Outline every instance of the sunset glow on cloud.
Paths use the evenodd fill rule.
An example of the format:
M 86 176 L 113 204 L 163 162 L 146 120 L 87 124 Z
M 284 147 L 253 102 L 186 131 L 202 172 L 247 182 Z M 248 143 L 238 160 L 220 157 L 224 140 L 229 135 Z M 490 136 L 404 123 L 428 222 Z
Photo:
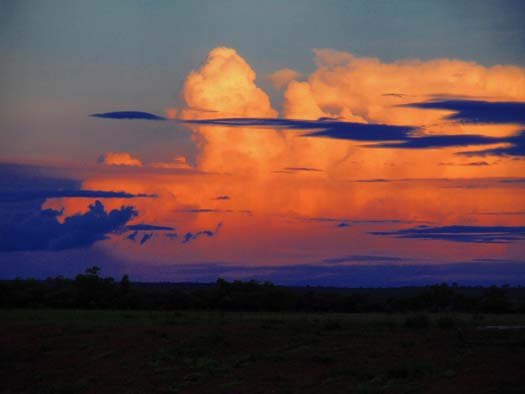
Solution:
M 218 47 L 211 51 L 202 67 L 193 71 L 187 76 L 183 89 L 183 96 L 187 107 L 182 111 L 181 118 L 211 118 L 220 116 L 225 117 L 273 117 L 278 114 L 271 106 L 270 101 L 266 93 L 255 84 L 256 73 L 250 66 L 233 48 Z
M 133 157 L 130 153 L 124 152 L 107 152 L 99 158 L 99 162 L 107 165 L 126 166 L 138 166 L 138 167 L 142 166 L 142 162 L 138 159 Z
M 400 106 L 407 103 L 427 100 L 440 96 L 448 97 L 481 98 L 491 101 L 525 101 L 525 68 L 508 65 L 485 67 L 475 63 L 458 60 L 440 59 L 427 61 L 407 60 L 386 63 L 376 58 L 366 58 L 355 56 L 349 53 L 328 49 L 314 50 L 317 68 L 303 83 L 291 83 L 285 92 L 284 117 L 314 119 L 322 113 L 326 116 L 339 117 L 347 120 L 405 125 L 429 125 L 442 118 L 443 112 L 424 112 Z
M 3 392 L 148 393 L 439 393 L 524 393 L 525 290 L 525 0 L 321 0 L 27 1 L 0 1 L 0 303 Z
M 415 134 L 512 136 L 521 129 L 518 124 L 489 125 L 451 121 L 448 117 L 453 111 L 417 108 L 408 104 L 435 99 L 439 96 L 488 98 L 491 102 L 525 99 L 525 70 L 514 66 L 496 66 L 489 68 L 472 63 L 452 60 L 413 61 L 409 60 L 386 64 L 376 59 L 357 57 L 345 52 L 330 50 L 315 50 L 317 70 L 304 81 L 294 81 L 295 74 L 289 70 L 277 75 L 277 79 L 286 85 L 282 113 L 285 118 L 314 120 L 326 117 L 354 123 L 403 125 L 416 127 Z M 455 154 L 465 149 L 441 147 L 423 152 L 418 150 L 404 151 L 405 163 L 397 160 L 399 153 L 396 149 L 360 149 L 356 144 L 343 144 L 325 139 L 297 138 L 302 133 L 279 130 L 262 124 L 259 130 L 253 128 L 194 125 L 187 126 L 200 136 L 201 151 L 197 158 L 198 167 L 207 171 L 250 173 L 254 176 L 267 176 L 276 168 L 308 166 L 326 170 L 324 177 L 392 177 L 461 177 L 479 174 L 479 169 L 466 165 L 470 159 Z M 245 60 L 233 49 L 217 48 L 211 51 L 203 67 L 190 73 L 181 91 L 187 106 L 181 111 L 187 119 L 205 119 L 239 117 L 275 117 L 276 113 L 269 104 L 268 97 L 255 83 L 255 73 Z M 523 167 L 520 162 L 499 158 L 491 161 L 493 165 L 484 169 L 483 176 L 519 175 Z M 457 166 L 444 166 L 439 163 L 456 161 Z M 199 100 L 194 98 L 195 92 L 199 92 Z M 506 146 L 495 142 L 494 146 Z
M 323 265 L 323 280 L 334 280 L 325 270 L 330 261 L 349 266 L 368 265 L 425 266 L 471 262 L 484 258 L 511 261 L 522 260 L 525 208 L 525 66 L 501 61 L 485 62 L 456 54 L 430 53 L 419 59 L 408 54 L 365 56 L 363 50 L 304 49 L 301 61 L 293 61 L 285 51 L 268 59 L 252 47 L 225 42 L 191 49 L 191 54 L 150 73 L 146 62 L 130 74 L 120 74 L 122 95 L 108 89 L 108 99 L 63 112 L 69 116 L 61 129 L 78 135 L 73 143 L 52 145 L 46 155 L 2 167 L 8 191 L 0 194 L 0 202 L 7 206 L 23 200 L 18 208 L 4 209 L 6 223 L 17 223 L 0 253 L 46 250 L 67 262 L 72 249 L 84 248 L 86 259 L 97 253 L 152 276 L 154 267 L 210 264 L 242 270 Z M 30 233 L 38 237 L 31 248 L 20 241 Z M 349 258 L 344 256 L 385 256 L 380 260 Z M 128 213 L 114 222 L 108 220 L 111 213 Z M 317 277 L 306 275 L 302 283 L 316 283 Z M 63 239 L 71 228 L 75 239 Z M 102 153 L 96 166 L 92 159 Z M 45 234 L 46 225 L 55 233 Z M 85 158 L 77 152 L 86 149 Z

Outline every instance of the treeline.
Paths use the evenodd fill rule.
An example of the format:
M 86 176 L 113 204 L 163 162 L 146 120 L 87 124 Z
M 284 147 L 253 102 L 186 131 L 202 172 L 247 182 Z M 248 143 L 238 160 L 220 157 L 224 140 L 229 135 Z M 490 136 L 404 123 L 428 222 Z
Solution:
M 132 283 L 126 274 L 119 282 L 109 277 L 101 277 L 99 267 L 93 267 L 71 279 L 58 277 L 45 280 L 19 279 L 0 282 L 0 308 L 70 308 L 93 309 L 156 309 L 181 310 L 328 312 L 396 312 L 417 311 L 438 312 L 442 311 L 504 313 L 525 312 L 525 289 L 493 286 L 484 288 L 466 288 L 455 285 L 441 284 L 423 287 L 394 289 L 345 289 L 306 287 L 280 287 L 269 282 L 239 281 L 230 282 L 219 278 L 215 284 L 154 284 Z

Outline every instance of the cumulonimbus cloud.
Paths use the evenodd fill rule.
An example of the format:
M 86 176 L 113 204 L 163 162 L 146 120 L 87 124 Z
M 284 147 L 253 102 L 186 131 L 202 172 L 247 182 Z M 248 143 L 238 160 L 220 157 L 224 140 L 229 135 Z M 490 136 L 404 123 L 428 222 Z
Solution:
M 151 163 L 151 166 L 155 168 L 174 169 L 191 169 L 192 167 L 184 156 L 176 156 L 172 161 L 164 162 L 157 162 Z
M 295 70 L 288 68 L 284 68 L 276 71 L 269 75 L 268 78 L 271 82 L 275 89 L 279 90 L 287 87 L 290 82 L 299 80 L 302 78 L 302 74 Z
M 310 167 L 323 169 L 328 176 L 342 176 L 358 170 L 361 177 L 377 177 L 378 165 L 385 171 L 379 177 L 400 176 L 469 176 L 480 171 L 472 166 L 438 166 L 440 162 L 451 161 L 450 155 L 460 153 L 454 160 L 469 162 L 468 156 L 523 156 L 523 127 L 516 121 L 514 106 L 509 104 L 525 101 L 525 68 L 509 65 L 485 66 L 472 62 L 450 59 L 420 60 L 401 60 L 388 63 L 376 58 L 359 57 L 350 53 L 328 49 L 314 49 L 316 68 L 310 75 L 302 75 L 291 69 L 278 70 L 269 77 L 284 90 L 281 118 L 271 104 L 268 96 L 256 83 L 256 73 L 235 49 L 220 47 L 210 51 L 203 65 L 189 74 L 180 93 L 185 103 L 180 109 L 167 111 L 168 117 L 190 121 L 201 120 L 206 122 L 190 124 L 199 148 L 195 166 L 198 170 L 248 174 L 255 177 L 265 176 L 281 168 L 294 167 Z M 484 176 L 498 176 L 518 173 L 522 170 L 516 161 L 505 160 L 484 168 Z M 312 138 L 296 138 L 299 133 L 283 133 L 285 120 L 293 131 L 309 121 L 326 123 L 307 135 Z M 360 149 L 359 141 L 375 141 L 373 149 Z M 237 126 L 235 130 L 226 122 L 211 123 L 219 119 L 229 120 Z M 395 130 L 406 130 L 406 135 L 396 139 Z M 404 149 L 405 162 L 399 162 L 399 149 Z M 381 139 L 377 132 L 379 128 L 385 132 Z M 349 144 L 339 143 L 341 139 L 349 140 Z M 418 165 L 404 165 L 411 161 Z M 252 123 L 243 125 L 245 119 Z
M 242 117 L 249 116 L 272 117 L 277 116 L 277 111 L 272 108 L 268 95 L 255 84 L 256 73 L 250 66 L 233 48 L 217 47 L 209 53 L 205 62 L 200 68 L 191 72 L 186 79 L 182 93 L 186 106 L 180 114 L 180 118 L 207 118 L 214 117 L 214 113 L 218 113 L 222 116 Z
M 500 65 L 486 67 L 473 62 L 447 59 L 438 59 L 426 61 L 412 60 L 403 60 L 390 63 L 386 63 L 376 58 L 359 57 L 349 53 L 330 49 L 316 49 L 314 52 L 317 68 L 304 82 L 290 82 L 284 94 L 283 115 L 290 118 L 317 119 L 320 115 L 344 118 L 348 120 L 375 123 L 402 124 L 418 125 L 428 123 L 440 118 L 443 112 L 428 111 L 424 113 L 414 108 L 405 107 L 398 105 L 427 99 L 438 96 L 487 98 L 492 101 L 517 101 L 525 99 L 525 68 L 508 65 Z

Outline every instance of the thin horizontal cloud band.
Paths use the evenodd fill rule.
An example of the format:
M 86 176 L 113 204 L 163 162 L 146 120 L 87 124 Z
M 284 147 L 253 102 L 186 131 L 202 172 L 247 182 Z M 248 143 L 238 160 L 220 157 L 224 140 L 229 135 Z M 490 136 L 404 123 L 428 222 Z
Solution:
M 134 194 L 125 192 L 115 191 L 78 190 L 34 190 L 30 191 L 24 191 L 2 192 L 0 194 L 0 202 L 17 201 L 21 201 L 42 200 L 50 198 L 121 198 L 125 199 L 140 198 L 155 198 L 158 196 L 154 194 Z
M 372 232 L 369 234 L 387 236 L 392 236 L 400 238 L 435 240 L 440 240 L 471 243 L 506 243 L 525 239 L 525 226 L 475 226 L 453 225 L 451 226 L 443 226 L 439 227 L 421 226 L 411 228 L 392 231 L 380 232 Z
M 501 156 L 525 156 L 525 131 L 521 131 L 514 135 L 501 137 L 471 134 L 413 135 L 419 128 L 411 126 L 346 122 L 330 118 L 320 118 L 316 120 L 309 120 L 274 118 L 219 118 L 210 119 L 176 120 L 183 123 L 216 126 L 241 127 L 263 127 L 296 130 L 311 130 L 312 132 L 302 135 L 306 137 L 319 137 L 376 143 L 366 147 L 375 148 L 416 149 L 425 149 L 503 144 L 507 146 L 475 151 L 458 152 L 459 155 L 478 156 L 492 155 Z M 441 109 L 455 111 L 447 118 L 472 123 L 489 124 L 512 123 L 521 124 L 525 122 L 524 115 L 525 103 L 519 102 L 492 102 L 469 100 L 446 100 L 407 104 L 403 106 L 425 109 Z M 114 112 L 91 115 L 99 118 L 158 120 L 165 119 L 156 115 L 138 111 L 134 112 Z

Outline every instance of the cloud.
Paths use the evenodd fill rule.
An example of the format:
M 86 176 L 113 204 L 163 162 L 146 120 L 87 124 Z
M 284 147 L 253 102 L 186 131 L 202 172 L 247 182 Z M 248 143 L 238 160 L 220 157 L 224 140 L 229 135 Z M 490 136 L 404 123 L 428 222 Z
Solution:
M 153 237 L 153 233 L 148 233 L 144 234 L 140 241 L 140 245 L 143 245 L 149 240 Z
M 25 192 L 46 191 L 73 190 L 77 190 L 81 187 L 81 183 L 78 179 L 64 177 L 63 173 L 57 172 L 55 168 L 36 165 L 13 163 L 0 163 L 0 188 L 6 195 L 8 191 Z
M 440 100 L 427 102 L 406 104 L 403 106 L 408 107 L 426 109 L 433 109 L 455 111 L 446 118 L 456 121 L 474 123 L 502 124 L 509 123 L 514 123 L 525 124 L 525 102 L 491 102 L 475 100 L 447 100 L 441 101 Z
M 16 251 L 59 250 L 88 247 L 99 241 L 107 239 L 109 234 L 120 231 L 124 228 L 125 224 L 139 213 L 132 207 L 128 206 L 106 212 L 102 203 L 98 200 L 90 206 L 88 212 L 67 217 L 62 224 L 57 219 L 61 212 L 49 209 L 41 210 L 18 211 L 15 215 L 2 215 L 2 224 L 0 232 L 0 250 L 5 252 Z
M 386 232 L 372 232 L 369 234 L 393 236 L 400 238 L 422 239 L 431 240 L 442 240 L 458 242 L 477 243 L 506 243 L 514 241 L 525 240 L 525 226 L 473 226 L 454 225 L 450 226 L 435 227 L 425 226 L 420 226 L 412 228 Z
M 293 70 L 277 74 L 285 88 L 282 114 L 289 122 L 284 124 L 271 104 L 267 94 L 257 86 L 255 71 L 234 49 L 220 47 L 211 51 L 203 64 L 188 75 L 181 93 L 184 103 L 171 117 L 187 120 L 224 120 L 220 122 L 186 123 L 193 133 L 198 146 L 195 167 L 206 172 L 240 174 L 259 179 L 275 177 L 271 173 L 276 169 L 295 166 L 299 162 L 303 167 L 323 168 L 329 178 L 355 176 L 363 178 L 416 177 L 469 177 L 477 174 L 475 166 L 439 166 L 439 162 L 449 162 L 460 146 L 466 152 L 462 155 L 522 157 L 524 149 L 517 138 L 509 138 L 520 130 L 517 125 L 500 124 L 495 128 L 492 123 L 481 125 L 449 118 L 454 109 L 418 107 L 412 103 L 473 101 L 514 103 L 525 100 L 525 68 L 510 66 L 485 67 L 472 62 L 444 59 L 425 61 L 405 60 L 388 63 L 378 59 L 358 57 L 349 53 L 330 50 L 315 50 L 316 70 L 305 78 L 296 78 Z M 519 173 L 520 163 L 502 160 L 495 165 L 484 167 L 484 176 Z M 302 136 L 315 138 L 296 138 L 298 133 L 283 133 L 287 126 L 291 130 L 305 130 Z M 368 147 L 338 141 L 373 142 Z M 396 149 L 404 149 L 402 161 Z M 464 149 L 476 145 L 483 148 Z M 256 118 L 265 120 L 249 123 Z
M 186 79 L 182 92 L 186 106 L 180 114 L 181 118 L 193 118 L 210 117 L 215 111 L 222 116 L 234 116 L 239 117 L 250 116 L 273 117 L 277 116 L 277 112 L 272 107 L 267 94 L 255 84 L 256 73 L 250 66 L 233 48 L 218 47 L 210 51 L 204 64 L 198 69 L 191 72 Z
M 372 147 L 406 149 L 417 149 L 436 148 L 457 147 L 475 145 L 490 145 L 510 142 L 514 139 L 511 137 L 506 138 L 502 137 L 493 137 L 481 135 L 424 135 L 422 136 L 411 136 L 400 142 L 387 142 L 378 144 L 370 147 Z
M 171 120 L 176 119 L 178 114 L 178 110 L 175 108 L 166 108 L 165 110 L 166 118 Z
M 392 180 L 385 179 L 381 178 L 376 178 L 372 179 L 361 179 L 355 180 L 355 182 L 362 183 L 382 183 L 391 182 Z
M 194 232 L 189 232 L 185 233 L 182 240 L 181 239 L 181 243 L 187 243 L 195 240 L 203 236 L 209 237 L 213 237 L 217 235 L 222 226 L 222 223 L 219 223 L 214 231 L 210 230 L 203 230 L 193 233 Z
M 288 86 L 284 94 L 283 111 L 287 118 L 296 119 L 317 119 L 323 117 L 327 117 L 328 113 L 322 110 L 316 101 L 310 86 L 308 82 L 303 82 L 291 81 Z M 362 121 L 361 117 L 356 120 Z
M 218 126 L 239 127 L 267 127 L 285 130 L 294 130 L 311 131 L 302 135 L 308 137 L 326 137 L 336 139 L 345 139 L 357 141 L 365 141 L 369 142 L 378 141 L 402 141 L 408 139 L 411 133 L 418 129 L 410 126 L 401 126 L 381 124 L 367 124 L 343 121 L 325 120 L 306 120 L 292 119 L 270 118 L 220 118 L 218 119 L 209 119 L 189 120 L 185 121 L 186 123 Z
M 90 116 L 99 118 L 110 119 L 116 119 L 121 120 L 125 119 L 134 120 L 153 120 L 160 121 L 165 120 L 165 118 L 157 115 L 145 112 L 139 111 L 118 111 L 116 112 L 112 112 L 91 114 Z
M 191 169 L 192 167 L 184 156 L 178 156 L 173 159 L 173 161 L 167 162 L 155 162 L 151 164 L 151 167 L 157 168 L 174 169 Z
M 130 153 L 124 152 L 108 152 L 98 158 L 98 162 L 106 165 L 129 166 L 135 166 L 140 167 L 144 164 L 138 159 L 133 157 Z
M 489 97 L 493 100 L 502 101 L 514 101 L 525 100 L 525 68 L 499 65 L 487 67 L 471 62 L 446 59 L 438 59 L 426 61 L 412 60 L 403 60 L 387 63 L 375 58 L 358 57 L 350 53 L 328 49 L 316 49 L 314 52 L 317 68 L 305 81 L 289 83 L 284 95 L 283 111 L 286 118 L 295 118 L 318 119 L 320 113 L 353 121 L 362 121 L 372 123 L 428 125 L 440 119 L 443 115 L 442 108 L 423 114 L 416 108 L 399 106 L 400 102 L 412 100 L 416 97 L 427 99 L 445 93 L 449 96 L 466 97 Z
M 510 156 L 521 157 L 525 156 L 525 131 L 522 131 L 517 134 L 513 136 L 501 139 L 501 142 L 506 143 L 506 146 L 480 150 L 458 152 L 457 155 L 468 156 L 487 156 L 491 155 L 500 156 Z
M 359 220 L 355 220 L 347 218 L 333 217 L 298 217 L 297 219 L 306 221 L 311 222 L 317 222 L 338 223 L 336 227 L 347 227 L 351 225 L 358 224 L 392 224 L 409 223 L 413 223 L 418 222 L 413 220 L 387 219 L 375 219 Z
M 297 174 L 304 173 L 302 174 L 311 173 L 320 173 L 324 172 L 324 170 L 316 168 L 308 167 L 286 167 L 281 170 L 272 171 L 275 173 L 290 174 Z
M 130 234 L 125 238 L 130 240 L 132 241 L 135 241 L 138 234 L 138 231 L 134 231 L 134 232 Z
M 477 156 L 491 155 L 510 156 L 525 156 L 525 130 L 514 135 L 496 137 L 484 135 L 468 134 L 454 134 L 430 135 L 418 133 L 419 129 L 411 126 L 347 122 L 338 120 L 308 120 L 268 118 L 225 118 L 223 119 L 210 119 L 190 120 L 186 123 L 234 127 L 269 127 L 287 130 L 315 130 L 301 135 L 305 137 L 318 137 L 375 143 L 365 146 L 369 148 L 414 149 L 432 149 L 481 145 L 487 145 L 506 144 L 506 146 L 482 150 L 459 152 L 458 155 Z
M 409 259 L 398 257 L 389 256 L 367 255 L 348 255 L 334 258 L 327 258 L 322 260 L 323 263 L 337 264 L 351 262 L 363 262 L 378 263 L 382 263 L 395 262 L 393 263 L 402 262 Z
M 290 82 L 298 80 L 302 77 L 302 74 L 292 69 L 288 68 L 284 68 L 276 71 L 268 76 L 268 78 L 271 82 L 275 89 L 280 90 L 286 88 Z
M 460 163 L 447 162 L 439 163 L 439 165 L 448 166 L 487 166 L 491 165 L 487 162 L 485 161 L 478 161 L 474 162 Z
M 133 232 L 125 237 L 134 242 L 138 241 L 139 232 L 143 232 L 139 242 L 141 246 L 153 238 L 154 232 L 163 231 L 173 231 L 176 229 L 173 227 L 148 224 L 135 224 L 126 226 L 121 230 L 126 231 L 131 231 Z M 177 236 L 175 233 L 167 233 L 163 234 L 173 239 Z
M 44 200 L 50 198 L 122 198 L 126 199 L 137 198 L 153 198 L 157 195 L 149 194 L 135 194 L 124 192 L 103 191 L 89 190 L 25 190 L 21 191 L 0 192 L 0 201 L 3 202 L 29 201 L 34 200 Z
M 133 224 L 135 225 L 130 225 L 126 226 L 127 231 L 128 230 L 145 231 L 171 231 L 175 229 L 172 227 L 167 226 L 163 226 L 147 224 Z
M 178 210 L 178 212 L 191 213 L 230 213 L 234 211 L 232 210 L 217 209 L 209 208 L 193 208 L 189 209 L 184 209 Z
M 498 182 L 505 183 L 525 183 L 525 178 L 513 178 L 509 179 L 502 179 Z

